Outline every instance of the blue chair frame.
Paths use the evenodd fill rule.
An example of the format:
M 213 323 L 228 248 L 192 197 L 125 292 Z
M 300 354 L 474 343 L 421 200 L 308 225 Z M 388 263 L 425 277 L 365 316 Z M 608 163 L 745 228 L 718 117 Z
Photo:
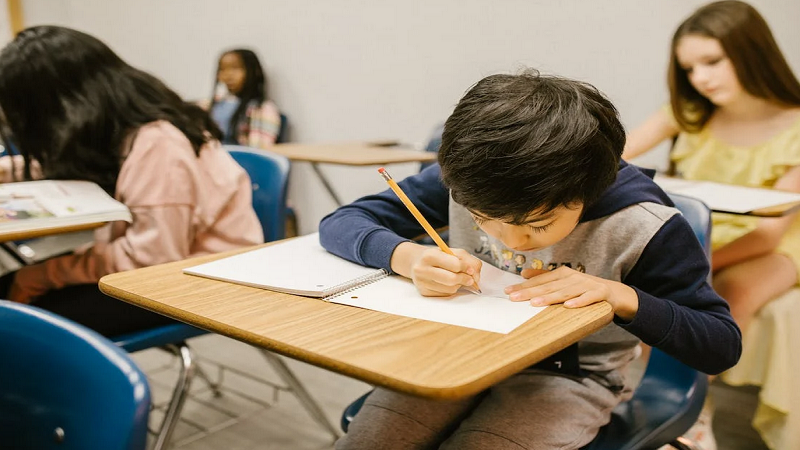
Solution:
M 654 348 L 651 352 L 646 371 L 631 400 L 620 404 L 613 413 L 610 423 L 602 428 L 595 439 L 581 450 L 654 450 L 668 444 L 679 450 L 697 450 L 697 445 L 681 436 L 696 422 L 702 408 L 708 389 L 708 377 Z M 690 225 L 706 253 L 710 257 L 711 212 L 707 206 L 697 199 L 671 193 L 670 198 Z M 360 397 L 346 408 L 341 417 L 341 429 L 346 433 L 350 423 L 361 408 L 369 392 Z
M 115 343 L 129 353 L 156 347 L 161 347 L 178 355 L 180 362 L 179 375 L 154 443 L 152 450 L 161 450 L 167 447 L 176 426 L 191 384 L 195 374 L 199 375 L 212 389 L 217 397 L 221 395 L 218 384 L 211 381 L 196 365 L 192 351 L 185 342 L 189 339 L 209 332 L 187 324 L 179 323 L 133 333 L 113 338 Z M 253 207 L 260 221 L 266 242 L 283 239 L 285 231 L 286 201 L 290 163 L 285 157 L 263 150 L 259 150 L 241 146 L 230 145 L 225 147 L 234 159 L 245 169 L 251 180 L 253 192 Z M 338 432 L 323 413 L 320 407 L 285 363 L 275 354 L 262 349 L 261 351 L 267 361 L 295 394 L 315 421 L 337 438 Z
M 145 376 L 127 354 L 101 335 L 72 321 L 36 307 L 0 300 L 0 361 L 4 362 L 0 374 L 0 447 L 19 450 L 145 450 L 147 436 L 147 423 L 150 406 L 150 390 Z
M 280 155 L 264 150 L 253 149 L 245 146 L 227 145 L 225 147 L 237 163 L 241 165 L 249 175 L 252 184 L 253 200 L 253 207 L 262 226 L 265 242 L 269 242 L 285 238 L 285 221 L 287 210 L 286 204 L 287 200 L 288 182 L 290 171 L 290 163 L 288 159 Z
M 253 206 L 261 223 L 266 242 L 283 239 L 285 235 L 285 226 L 287 210 L 286 203 L 290 163 L 287 158 L 265 150 L 255 149 L 243 146 L 225 145 L 231 155 L 249 174 L 253 188 Z M 319 405 L 283 360 L 273 352 L 259 348 L 262 355 L 295 395 L 312 418 L 335 438 L 339 436 L 338 430 L 329 420 Z

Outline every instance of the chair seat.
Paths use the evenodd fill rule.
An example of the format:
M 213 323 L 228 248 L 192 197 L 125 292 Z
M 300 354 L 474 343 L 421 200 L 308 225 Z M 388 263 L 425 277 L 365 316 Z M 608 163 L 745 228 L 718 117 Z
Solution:
M 179 342 L 208 333 L 207 331 L 185 324 L 179 323 L 159 327 L 148 330 L 131 333 L 111 338 L 115 344 L 128 352 L 135 352 L 155 347 L 158 347 Z
M 610 423 L 601 429 L 597 437 L 581 450 L 635 450 L 656 449 L 671 442 L 690 428 L 700 414 L 707 391 L 707 376 L 684 365 L 656 349 L 653 349 L 646 374 L 631 400 L 621 404 L 614 412 Z M 341 418 L 341 429 L 346 432 L 352 420 L 362 407 L 369 393 L 366 393 L 346 407 Z
M 602 429 L 593 442 L 582 450 L 625 450 L 658 448 L 671 442 L 691 427 L 697 419 L 703 406 L 708 387 L 707 375 L 696 371 L 680 363 L 656 349 L 653 349 L 646 374 L 631 400 L 622 404 L 615 410 L 610 423 Z

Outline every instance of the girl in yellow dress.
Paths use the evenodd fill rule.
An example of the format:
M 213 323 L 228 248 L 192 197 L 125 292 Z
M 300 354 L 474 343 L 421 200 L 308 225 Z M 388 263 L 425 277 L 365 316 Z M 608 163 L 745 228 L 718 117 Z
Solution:
M 782 55 L 765 21 L 753 7 L 740 1 L 721 1 L 704 6 L 683 22 L 674 35 L 668 76 L 672 108 L 660 110 L 629 135 L 623 158 L 629 159 L 644 153 L 665 139 L 678 136 L 670 156 L 678 177 L 800 192 L 800 85 Z M 795 214 L 777 219 L 761 219 L 744 216 L 714 214 L 712 230 L 714 289 L 730 303 L 732 315 L 743 330 L 760 307 L 797 284 L 800 259 L 800 223 Z
M 765 20 L 752 6 L 740 1 L 720 1 L 701 7 L 679 26 L 673 37 L 668 73 L 670 105 L 658 111 L 629 135 L 623 158 L 631 159 L 648 151 L 665 139 L 676 139 L 670 157 L 676 175 L 684 178 L 800 192 L 800 85 L 777 45 Z M 744 331 L 760 308 L 798 284 L 798 268 L 800 264 L 800 221 L 797 214 L 769 219 L 714 213 L 712 232 L 712 268 L 714 289 L 730 303 L 732 316 Z M 714 441 L 709 428 L 705 438 Z M 705 419 L 710 429 L 710 416 Z

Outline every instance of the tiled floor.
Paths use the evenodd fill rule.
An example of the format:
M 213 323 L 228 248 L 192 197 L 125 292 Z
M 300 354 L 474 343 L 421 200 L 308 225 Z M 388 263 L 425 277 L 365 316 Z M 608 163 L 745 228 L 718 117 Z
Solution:
M 173 437 L 173 449 L 190 450 L 332 450 L 332 438 L 305 411 L 295 397 L 280 386 L 280 379 L 272 370 L 259 351 L 245 344 L 216 335 L 208 335 L 191 340 L 190 345 L 200 359 L 199 365 L 213 379 L 218 379 L 220 366 L 231 367 L 222 371 L 222 397 L 215 398 L 206 383 L 196 377 L 192 386 L 190 399 L 186 403 L 181 421 Z M 755 408 L 757 390 L 734 388 L 715 383 L 712 390 L 717 407 L 714 426 L 720 450 L 768 450 L 749 424 L 751 411 Z M 322 406 L 328 418 L 337 426 L 342 411 L 351 401 L 370 389 L 368 385 L 303 363 L 286 359 L 288 364 Z M 136 360 L 149 376 L 155 404 L 162 404 L 168 399 L 177 371 L 176 360 L 158 348 L 133 354 Z M 161 411 L 154 411 L 151 417 L 151 424 L 160 423 Z M 267 380 L 267 384 L 253 380 L 253 378 Z

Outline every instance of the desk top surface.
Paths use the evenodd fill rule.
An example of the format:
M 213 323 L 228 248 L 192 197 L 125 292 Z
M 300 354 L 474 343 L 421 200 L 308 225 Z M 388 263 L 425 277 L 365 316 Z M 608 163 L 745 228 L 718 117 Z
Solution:
M 560 306 L 550 307 L 507 335 L 408 318 L 326 302 L 322 300 L 285 294 L 183 274 L 181 269 L 250 249 L 202 257 L 109 275 L 101 279 L 100 288 L 106 294 L 214 332 L 377 385 L 417 395 L 435 398 L 457 398 L 475 394 L 605 326 L 614 317 L 610 305 L 602 303 L 579 309 L 567 309 Z
M 408 147 L 385 145 L 379 143 L 354 142 L 350 143 L 333 143 L 311 144 L 297 143 L 277 144 L 271 147 L 269 151 L 285 156 L 291 160 L 318 163 L 325 163 L 357 166 L 376 165 L 411 162 L 423 162 L 434 161 L 437 157 L 435 153 L 421 151 Z
M 106 224 L 104 222 L 100 222 L 98 223 L 93 223 L 65 226 L 60 226 L 44 228 L 40 228 L 33 230 L 22 230 L 6 232 L 0 231 L 0 242 L 16 241 L 36 238 L 58 234 L 62 234 L 88 230 L 98 228 Z

